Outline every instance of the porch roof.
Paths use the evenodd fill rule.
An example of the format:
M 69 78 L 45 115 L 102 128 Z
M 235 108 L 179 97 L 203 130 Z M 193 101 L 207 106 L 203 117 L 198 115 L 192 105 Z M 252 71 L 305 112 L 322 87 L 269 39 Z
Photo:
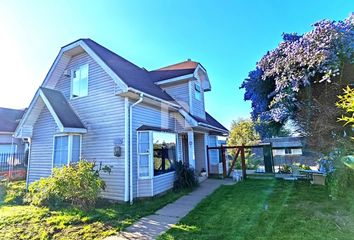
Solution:
M 221 133 L 224 134 L 229 134 L 229 130 L 225 127 L 208 113 L 206 112 L 205 111 L 206 117 L 205 119 L 196 116 L 192 116 L 198 123 L 198 125 L 203 125 L 205 124 L 220 130 Z
M 163 128 L 155 126 L 143 125 L 141 126 L 136 130 L 141 131 L 152 131 L 167 132 L 175 132 L 171 129 Z
M 41 90 L 49 102 L 54 111 L 62 124 L 64 128 L 86 128 L 83 124 L 80 119 L 73 110 L 70 105 L 65 98 L 63 94 L 59 91 L 51 89 L 40 87 Z

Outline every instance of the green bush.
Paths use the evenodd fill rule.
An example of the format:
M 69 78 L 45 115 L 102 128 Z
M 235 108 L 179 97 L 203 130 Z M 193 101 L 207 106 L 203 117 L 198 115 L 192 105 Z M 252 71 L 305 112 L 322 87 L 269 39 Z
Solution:
M 291 166 L 286 164 L 285 164 L 281 166 L 279 170 L 279 173 L 286 174 L 290 174 L 291 172 Z
M 39 206 L 43 206 L 56 207 L 63 204 L 70 204 L 84 210 L 88 210 L 94 207 L 100 193 L 105 187 L 105 182 L 100 178 L 99 173 L 101 171 L 110 172 L 110 168 L 106 166 L 102 169 L 101 165 L 98 170 L 95 170 L 96 166 L 94 162 L 89 162 L 81 159 L 78 163 L 68 165 L 61 168 L 55 168 L 51 177 L 41 179 L 31 184 L 28 189 L 28 193 L 26 196 L 26 202 Z
M 188 189 L 193 188 L 198 186 L 198 180 L 194 172 L 194 169 L 189 168 L 188 166 L 181 161 L 177 161 L 175 165 L 176 176 L 174 184 L 174 188 L 175 190 Z
M 25 181 L 15 181 L 13 182 L 1 182 L 0 185 L 3 185 L 1 187 L 3 187 L 3 202 L 6 204 L 22 204 L 23 202 L 23 198 L 25 194 Z
M 344 197 L 350 193 L 354 193 L 354 169 L 346 163 L 347 158 L 351 156 L 345 156 L 343 157 L 338 157 L 335 162 L 335 171 L 331 174 L 328 177 L 328 183 L 331 194 L 333 198 Z
M 303 164 L 299 164 L 299 168 L 303 169 L 304 170 L 311 170 L 310 166 Z

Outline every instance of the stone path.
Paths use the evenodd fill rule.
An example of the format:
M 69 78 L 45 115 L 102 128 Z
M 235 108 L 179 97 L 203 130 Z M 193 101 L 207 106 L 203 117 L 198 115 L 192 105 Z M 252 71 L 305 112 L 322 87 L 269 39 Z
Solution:
M 154 214 L 142 218 L 117 236 L 112 236 L 105 239 L 108 240 L 123 240 L 132 239 L 147 240 L 156 239 L 160 235 L 170 229 L 173 225 L 177 223 L 193 209 L 194 209 L 197 204 L 207 196 L 214 192 L 216 189 L 222 185 L 230 185 L 235 183 L 230 180 L 226 180 L 208 179 L 203 182 L 200 185 L 196 190 L 180 198 L 174 202 L 167 205 L 159 210 Z

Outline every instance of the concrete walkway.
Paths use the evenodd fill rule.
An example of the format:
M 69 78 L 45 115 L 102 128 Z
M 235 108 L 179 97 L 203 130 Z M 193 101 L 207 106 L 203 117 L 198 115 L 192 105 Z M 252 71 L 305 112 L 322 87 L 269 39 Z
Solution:
M 105 239 L 108 240 L 123 240 L 132 239 L 147 240 L 156 239 L 160 235 L 170 229 L 173 225 L 177 223 L 193 209 L 194 209 L 197 204 L 207 196 L 214 192 L 216 189 L 222 185 L 230 185 L 235 183 L 230 180 L 226 180 L 208 179 L 201 183 L 199 188 L 192 192 L 180 198 L 174 202 L 167 205 L 159 210 L 154 214 L 142 218 L 117 236 L 112 236 Z

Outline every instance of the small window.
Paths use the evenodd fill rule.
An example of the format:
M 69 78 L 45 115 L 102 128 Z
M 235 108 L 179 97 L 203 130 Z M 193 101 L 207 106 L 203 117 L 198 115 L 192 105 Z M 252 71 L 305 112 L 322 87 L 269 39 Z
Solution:
M 197 100 L 201 100 L 201 88 L 199 83 L 195 83 L 195 97 Z
M 285 154 L 292 154 L 292 149 L 290 148 L 285 148 Z
M 138 174 L 140 178 L 146 178 L 150 177 L 150 170 L 149 166 L 150 166 L 149 162 L 150 156 L 150 133 L 148 132 L 138 132 L 138 166 L 139 172 Z
M 72 94 L 71 96 L 72 98 L 83 97 L 88 95 L 88 64 L 86 64 L 72 71 Z
M 77 135 L 65 135 L 61 136 L 55 136 L 54 139 L 53 167 L 61 167 L 68 164 L 72 162 L 77 162 L 80 160 L 81 148 L 81 136 Z

